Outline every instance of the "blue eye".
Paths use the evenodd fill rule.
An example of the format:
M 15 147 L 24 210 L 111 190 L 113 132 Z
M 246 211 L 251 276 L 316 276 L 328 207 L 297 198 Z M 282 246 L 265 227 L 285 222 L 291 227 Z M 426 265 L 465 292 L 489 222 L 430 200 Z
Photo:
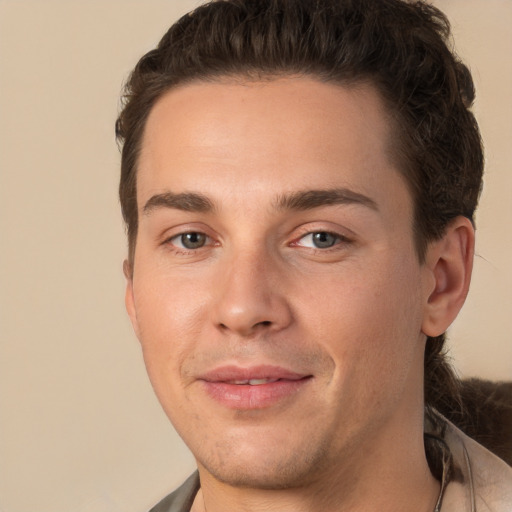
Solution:
M 306 235 L 300 239 L 299 245 L 318 249 L 327 249 L 332 247 L 340 242 L 341 237 L 335 234 L 327 232 L 314 232 Z
M 208 238 L 204 233 L 194 232 L 189 232 L 178 235 L 174 237 L 170 240 L 174 245 L 180 248 L 191 250 L 197 249 L 201 248 L 206 245 Z

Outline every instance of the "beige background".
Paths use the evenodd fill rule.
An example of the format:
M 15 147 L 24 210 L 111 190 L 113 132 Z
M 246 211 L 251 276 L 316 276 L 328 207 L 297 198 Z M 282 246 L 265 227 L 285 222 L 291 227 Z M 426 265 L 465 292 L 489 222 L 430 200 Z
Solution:
M 0 510 L 4 512 L 143 512 L 192 470 L 193 462 L 164 417 L 146 379 L 139 349 L 124 312 L 121 264 L 126 249 L 116 194 L 119 158 L 113 131 L 121 83 L 140 55 L 151 48 L 175 18 L 199 2 L 188 0 L 89 0 L 0 0 Z M 479 96 L 476 108 L 487 150 L 486 184 L 478 217 L 478 254 L 472 292 L 462 315 L 451 331 L 452 354 L 461 373 L 495 379 L 512 379 L 512 171 L 512 2 L 508 0 L 437 0 L 452 19 L 458 51 L 472 65 Z

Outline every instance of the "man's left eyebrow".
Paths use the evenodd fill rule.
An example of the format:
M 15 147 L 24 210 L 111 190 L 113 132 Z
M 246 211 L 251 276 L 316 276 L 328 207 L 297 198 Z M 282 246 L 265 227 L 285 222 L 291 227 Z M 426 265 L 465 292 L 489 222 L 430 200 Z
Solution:
M 340 205 L 359 204 L 373 210 L 378 211 L 377 203 L 369 197 L 362 194 L 346 188 L 335 188 L 335 189 L 299 191 L 288 194 L 280 195 L 277 199 L 275 204 L 277 209 L 282 210 L 307 210 L 330 205 Z

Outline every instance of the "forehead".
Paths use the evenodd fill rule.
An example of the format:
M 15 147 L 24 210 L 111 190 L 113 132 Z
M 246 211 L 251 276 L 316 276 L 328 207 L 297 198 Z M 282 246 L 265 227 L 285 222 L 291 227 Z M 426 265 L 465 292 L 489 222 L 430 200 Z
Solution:
M 206 194 L 215 194 L 221 185 L 225 191 L 246 200 L 259 189 L 292 192 L 296 188 L 313 189 L 344 186 L 365 194 L 390 182 L 402 181 L 393 163 L 392 150 L 392 124 L 379 95 L 371 85 L 361 84 L 347 87 L 310 78 L 282 78 L 259 82 L 245 82 L 230 80 L 191 83 L 171 90 L 158 101 L 150 113 L 143 138 L 139 163 L 138 188 L 139 209 L 151 195 L 168 189 L 180 192 L 201 186 Z

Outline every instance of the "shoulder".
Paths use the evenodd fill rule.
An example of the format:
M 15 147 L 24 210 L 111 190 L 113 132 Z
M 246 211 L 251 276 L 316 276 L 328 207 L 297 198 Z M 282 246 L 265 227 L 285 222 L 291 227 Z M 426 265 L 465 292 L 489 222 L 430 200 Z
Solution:
M 177 489 L 162 500 L 152 508 L 149 512 L 189 512 L 200 485 L 198 474 L 196 471 Z
M 452 454 L 455 465 L 460 471 L 461 475 L 447 486 L 443 502 L 442 512 L 476 511 L 481 512 L 512 512 L 512 467 L 478 443 L 466 435 L 447 420 L 444 438 Z

